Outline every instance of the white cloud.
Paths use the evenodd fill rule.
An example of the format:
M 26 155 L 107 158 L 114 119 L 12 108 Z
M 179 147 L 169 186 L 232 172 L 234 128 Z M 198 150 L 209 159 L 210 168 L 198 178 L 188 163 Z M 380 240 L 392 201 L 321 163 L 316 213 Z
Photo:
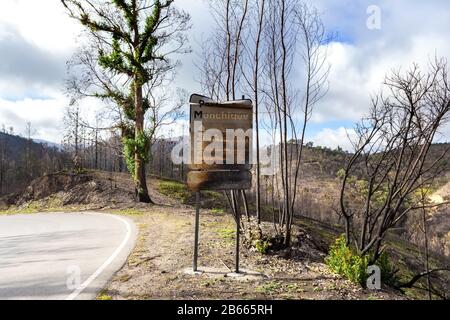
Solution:
M 355 121 L 361 118 L 368 110 L 370 106 L 370 96 L 379 92 L 385 77 L 394 69 L 399 68 L 406 70 L 410 68 L 413 63 L 418 63 L 425 71 L 435 55 L 439 57 L 450 57 L 450 43 L 446 34 L 436 34 L 424 35 L 411 35 L 409 47 L 401 48 L 397 47 L 393 44 L 382 41 L 370 43 L 363 45 L 339 43 L 331 43 L 329 53 L 329 61 L 332 66 L 329 79 L 330 83 L 330 90 L 323 100 L 317 105 L 312 120 L 318 123 L 340 120 L 350 120 Z
M 369 66 L 361 66 L 357 63 L 361 58 L 361 53 L 356 46 L 335 42 L 330 45 L 329 52 L 329 63 L 332 65 L 329 78 L 330 85 L 328 94 L 318 103 L 312 118 L 312 121 L 319 123 L 330 121 L 343 120 L 355 120 L 360 118 L 367 109 L 370 100 L 369 93 L 372 88 L 369 84 L 370 80 L 370 76 L 368 70 L 364 70 Z
M 16 134 L 24 135 L 27 122 L 30 122 L 34 130 L 32 138 L 41 139 L 56 143 L 60 143 L 65 129 L 62 119 L 63 119 L 65 110 L 69 103 L 68 99 L 63 95 L 55 95 L 54 97 L 46 99 L 33 99 L 27 98 L 15 101 L 5 100 L 0 98 L 0 126 L 4 125 L 7 127 L 13 126 Z M 95 119 L 100 110 L 104 109 L 104 104 L 98 99 L 91 98 L 83 100 L 80 104 L 81 113 L 84 119 L 89 119 L 91 126 L 95 125 Z
M 373 0 L 362 0 L 348 5 L 339 0 L 318 0 L 313 2 L 324 14 L 323 18 L 327 30 L 340 32 L 342 42 L 332 43 L 330 50 L 330 61 L 332 65 L 329 93 L 316 107 L 312 121 L 323 128 L 312 140 L 317 144 L 347 148 L 345 129 L 326 129 L 331 121 L 356 121 L 368 110 L 370 95 L 378 91 L 385 75 L 391 68 L 401 66 L 407 68 L 412 62 L 427 63 L 429 57 L 436 54 L 450 58 L 450 43 L 448 39 L 450 2 L 446 0 L 423 1 L 391 0 L 376 1 L 381 9 L 382 19 L 381 30 L 371 31 L 366 28 L 367 8 Z M 0 67 L 0 122 L 20 128 L 24 127 L 26 121 L 31 121 L 38 131 L 37 137 L 57 142 L 61 139 L 60 126 L 62 114 L 67 102 L 62 93 L 65 62 L 77 46 L 77 36 L 82 28 L 66 14 L 59 0 L 1 0 L 0 21 L 0 41 L 15 31 L 16 50 L 18 59 L 9 59 L 8 64 Z M 190 93 L 199 90 L 197 71 L 193 61 L 197 59 L 201 42 L 212 30 L 213 20 L 208 11 L 208 0 L 184 0 L 175 2 L 178 6 L 192 14 L 193 29 L 189 34 L 194 52 L 181 58 L 183 64 L 175 85 L 188 89 Z M 101 107 L 99 101 L 88 101 L 83 104 L 94 111 Z M 442 140 L 449 140 L 450 132 L 448 127 L 443 129 Z M 174 130 L 179 131 L 179 123 Z
M 326 28 L 330 31 L 337 32 L 339 42 L 331 43 L 329 60 L 332 66 L 330 77 L 330 90 L 328 94 L 317 106 L 312 119 L 315 123 L 321 123 L 326 127 L 326 122 L 343 120 L 356 121 L 367 112 L 370 105 L 370 95 L 378 92 L 386 74 L 394 68 L 408 69 L 415 61 L 425 68 L 434 55 L 450 58 L 450 43 L 448 39 L 450 2 L 443 0 L 413 2 L 404 0 L 381 0 L 376 3 L 381 9 L 381 30 L 369 30 L 366 26 L 366 21 L 368 17 L 366 10 L 369 6 L 374 4 L 372 0 L 363 0 L 347 5 L 337 0 L 319 0 L 314 2 L 322 13 Z
M 316 145 L 328 147 L 332 149 L 335 149 L 339 147 L 347 151 L 352 151 L 352 145 L 350 141 L 354 139 L 356 134 L 354 129 L 347 129 L 342 127 L 337 129 L 332 129 L 326 128 L 321 131 L 310 140 Z
M 42 97 L 57 94 L 60 92 L 65 74 L 65 62 L 69 56 L 56 54 L 48 50 L 44 50 L 28 40 L 22 35 L 16 27 L 4 24 L 0 20 L 0 50 L 1 54 L 0 65 L 0 97 L 6 98 L 10 100 L 16 100 L 21 98 Z
M 41 0 L 37 1 L 29 0 L 2 0 L 0 14 L 0 22 L 16 26 L 25 39 L 44 50 L 51 51 L 55 53 L 64 53 L 71 52 L 76 46 L 76 37 L 82 29 L 77 22 L 69 18 L 62 5 L 60 0 Z
M 13 126 L 16 134 L 24 134 L 26 125 L 27 122 L 31 122 L 32 126 L 35 130 L 34 138 L 42 139 L 54 142 L 59 143 L 62 129 L 60 121 L 62 118 L 63 107 L 66 103 L 65 98 L 61 97 L 47 100 L 33 99 L 27 99 L 15 101 L 11 101 L 0 99 L 0 125 Z

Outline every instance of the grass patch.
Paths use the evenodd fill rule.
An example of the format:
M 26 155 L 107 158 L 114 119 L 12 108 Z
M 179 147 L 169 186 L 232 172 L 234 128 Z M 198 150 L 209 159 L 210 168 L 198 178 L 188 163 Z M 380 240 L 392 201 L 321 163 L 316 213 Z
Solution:
M 67 212 L 74 211 L 77 209 L 66 207 L 64 207 L 62 201 L 56 197 L 52 197 L 44 200 L 33 201 L 19 207 L 15 206 L 12 206 L 4 210 L 0 210 L 0 215 L 6 215 L 29 214 L 34 214 L 42 212 L 58 212 L 62 211 Z
M 211 279 L 203 281 L 200 284 L 201 286 L 206 288 L 211 287 L 212 287 L 216 284 L 220 282 L 222 282 L 225 280 L 221 279 Z
M 417 274 L 423 271 L 423 258 L 419 248 L 416 246 L 404 240 L 397 237 L 390 237 L 387 242 L 389 246 L 387 251 L 396 261 L 394 266 L 397 271 L 395 279 L 397 283 L 404 283 L 408 282 Z M 411 299 L 421 300 L 428 299 L 428 295 L 426 291 L 419 288 L 426 288 L 426 278 L 422 278 L 413 288 L 404 288 L 404 292 L 407 297 Z M 430 269 L 438 268 L 446 265 L 445 258 L 434 255 L 432 252 L 429 261 L 430 265 Z M 449 278 L 442 277 L 439 282 L 444 281 Z
M 108 301 L 113 300 L 112 297 L 106 294 L 100 294 L 97 298 L 97 300 L 104 301 Z
M 282 284 L 279 282 L 275 281 L 271 281 L 257 287 L 256 290 L 257 293 L 268 294 L 272 294 L 277 292 L 282 289 Z
M 213 208 L 211 211 L 212 214 L 217 215 L 223 215 L 225 214 L 225 210 L 220 208 Z
M 137 209 L 131 208 L 127 208 L 129 209 L 113 210 L 112 213 L 117 215 L 132 216 L 141 216 L 145 214 L 145 212 Z
M 10 209 L 0 211 L 0 215 L 10 215 L 27 214 L 34 214 L 39 212 L 39 210 L 32 208 L 17 208 L 13 207 L 15 208 L 8 208 Z
M 158 192 L 166 196 L 179 200 L 184 204 L 186 204 L 188 200 L 191 195 L 188 191 L 185 185 L 179 182 L 173 181 L 159 181 L 157 185 Z
M 305 289 L 298 287 L 300 286 L 296 283 L 291 283 L 293 284 L 289 284 L 285 287 L 288 292 L 293 293 L 301 293 L 305 292 Z
M 202 196 L 205 196 L 211 200 L 219 201 L 223 199 L 223 197 L 221 193 L 214 191 L 202 191 Z
M 236 230 L 235 230 L 231 228 L 222 228 L 217 230 L 219 237 L 227 242 L 234 242 L 236 233 Z
M 298 218 L 295 222 L 301 227 L 305 229 L 305 230 L 316 238 L 322 239 L 324 241 L 329 245 L 333 244 L 336 239 L 339 235 L 342 228 L 330 227 L 322 223 L 305 218 Z

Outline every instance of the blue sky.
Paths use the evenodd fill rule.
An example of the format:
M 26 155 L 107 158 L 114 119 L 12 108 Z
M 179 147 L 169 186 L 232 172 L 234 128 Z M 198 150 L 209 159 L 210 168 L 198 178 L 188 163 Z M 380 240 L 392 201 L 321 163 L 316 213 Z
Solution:
M 332 67 L 330 77 L 330 92 L 316 107 L 308 132 L 308 140 L 320 145 L 349 148 L 347 135 L 352 133 L 352 125 L 368 111 L 370 95 L 378 91 L 385 74 L 394 67 L 406 68 L 414 62 L 426 66 L 428 59 L 435 54 L 450 58 L 450 45 L 448 33 L 450 22 L 447 15 L 450 10 L 450 1 L 444 0 L 363 0 L 359 1 L 341 0 L 317 0 L 309 2 L 316 6 L 323 15 L 323 20 L 327 30 L 338 34 L 336 40 L 330 44 L 329 60 Z M 68 103 L 64 93 L 65 63 L 75 51 L 80 27 L 65 14 L 59 0 L 2 0 L 0 6 L 0 125 L 14 126 L 17 133 L 23 133 L 27 121 L 31 121 L 35 129 L 35 138 L 59 142 L 62 136 L 61 120 L 64 108 Z M 174 86 L 183 88 L 190 92 L 202 93 L 197 82 L 195 62 L 197 58 L 197 50 L 215 23 L 209 14 L 207 0 L 175 0 L 176 4 L 191 13 L 193 26 L 190 38 L 194 53 L 184 57 Z M 381 30 L 367 29 L 368 7 L 377 5 L 381 15 Z M 89 100 L 84 103 L 87 112 L 93 113 L 102 106 L 98 101 Z M 445 128 L 440 139 L 450 141 L 450 128 Z M 184 121 L 179 121 L 177 128 L 179 133 Z

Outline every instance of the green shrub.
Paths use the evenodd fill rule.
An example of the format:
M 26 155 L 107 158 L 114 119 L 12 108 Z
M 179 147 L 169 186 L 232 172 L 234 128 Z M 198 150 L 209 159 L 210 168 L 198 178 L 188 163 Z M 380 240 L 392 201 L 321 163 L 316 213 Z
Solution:
M 386 284 L 391 285 L 395 284 L 396 280 L 397 280 L 395 274 L 396 274 L 394 265 L 390 262 L 389 256 L 385 253 L 383 252 L 380 257 L 377 261 L 376 264 L 381 270 L 381 276 L 382 282 Z
M 355 283 L 365 286 L 368 276 L 367 271 L 369 264 L 369 258 L 370 254 L 363 256 L 361 256 L 353 252 L 346 244 L 345 235 L 341 235 L 330 248 L 329 254 L 326 258 L 325 261 L 329 268 L 334 272 L 345 277 Z M 394 267 L 391 263 L 387 254 L 383 253 L 377 261 L 376 264 L 381 270 L 381 281 L 386 284 L 391 284 L 395 283 L 395 276 Z
M 262 254 L 266 254 L 268 252 L 269 246 L 270 246 L 269 241 L 261 239 L 254 241 L 254 245 L 257 251 Z
M 352 251 L 346 244 L 345 235 L 341 235 L 336 241 L 330 248 L 329 255 L 324 259 L 330 270 L 347 278 L 349 280 L 356 283 L 363 285 L 367 279 L 368 257 L 364 256 L 362 257 L 352 252 Z

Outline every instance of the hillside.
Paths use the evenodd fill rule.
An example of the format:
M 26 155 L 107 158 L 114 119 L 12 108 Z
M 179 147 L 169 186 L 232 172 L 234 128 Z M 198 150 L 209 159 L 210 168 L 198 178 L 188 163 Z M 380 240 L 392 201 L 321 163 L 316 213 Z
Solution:
M 298 198 L 295 208 L 295 214 L 300 217 L 307 217 L 331 225 L 339 225 L 342 221 L 337 213 L 339 206 L 339 199 L 341 183 L 337 176 L 337 172 L 346 166 L 351 154 L 343 151 L 319 147 L 305 147 L 298 188 Z M 449 205 L 433 211 L 428 222 L 429 233 L 431 238 L 430 249 L 439 254 L 450 256 L 450 222 Z M 395 234 L 418 245 L 423 245 L 423 237 L 419 227 L 420 217 L 412 215 L 396 229 Z M 450 152 L 447 152 L 442 162 L 444 167 L 444 173 L 440 175 L 434 180 L 433 189 L 436 193 L 432 196 L 443 203 L 448 194 L 450 179 Z M 269 191 L 274 182 L 272 177 L 268 176 L 262 178 L 263 191 L 262 196 L 263 206 L 270 207 L 272 195 Z M 429 163 L 436 160 L 450 148 L 450 143 L 432 145 L 428 158 Z M 267 213 L 269 220 L 272 213 L 269 209 Z M 254 201 L 254 189 L 250 194 Z M 356 169 L 356 176 L 358 171 L 363 169 Z
M 16 135 L 0 132 L 0 196 L 21 191 L 34 179 L 45 174 L 66 169 L 70 162 L 67 156 L 62 151 L 60 147 L 43 141 L 37 142 L 31 139 L 27 139 Z

